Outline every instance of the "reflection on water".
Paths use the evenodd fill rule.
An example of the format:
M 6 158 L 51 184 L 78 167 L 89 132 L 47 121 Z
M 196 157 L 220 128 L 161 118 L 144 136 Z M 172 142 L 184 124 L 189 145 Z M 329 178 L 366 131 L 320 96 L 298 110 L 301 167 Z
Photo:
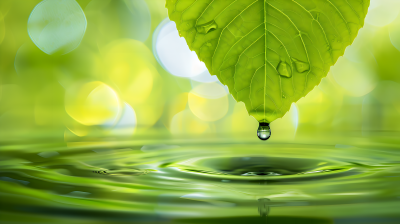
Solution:
M 268 216 L 269 212 L 269 206 L 268 204 L 270 200 L 267 198 L 261 198 L 259 199 L 258 200 L 258 210 L 261 217 L 265 217 Z
M 167 140 L 150 144 L 145 140 L 109 142 L 98 141 L 76 143 L 75 146 L 54 143 L 10 144 L 1 146 L 0 170 L 1 214 L 3 220 L 24 223 L 31 219 L 41 223 L 67 222 L 78 219 L 80 223 L 100 221 L 118 223 L 282 223 L 400 223 L 400 215 L 398 209 L 400 205 L 400 154 L 398 141 L 392 138 L 360 144 L 300 143 L 253 142 L 191 141 Z

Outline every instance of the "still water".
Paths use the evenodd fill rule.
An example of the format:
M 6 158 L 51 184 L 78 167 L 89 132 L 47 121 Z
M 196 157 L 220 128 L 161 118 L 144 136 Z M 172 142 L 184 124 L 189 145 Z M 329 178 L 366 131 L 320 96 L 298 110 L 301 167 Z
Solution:
M 355 223 L 400 223 L 400 141 L 393 137 L 370 139 L 361 138 L 348 141 L 307 140 L 302 142 L 252 141 L 235 141 L 222 139 L 210 140 L 193 140 L 181 139 L 113 141 L 91 141 L 75 143 L 65 143 L 33 142 L 21 144 L 5 144 L 1 145 L 0 177 L 1 223 L 183 223 L 336 223 L 340 224 Z

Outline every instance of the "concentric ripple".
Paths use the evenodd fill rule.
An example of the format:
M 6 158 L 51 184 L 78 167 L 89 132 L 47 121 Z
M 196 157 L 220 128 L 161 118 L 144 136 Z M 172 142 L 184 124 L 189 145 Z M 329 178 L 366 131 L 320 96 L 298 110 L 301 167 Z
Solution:
M 226 178 L 238 179 L 237 176 L 247 177 L 241 179 L 245 180 L 249 177 L 256 177 L 254 179 L 274 180 L 291 178 L 308 177 L 312 174 L 312 178 L 316 177 L 321 178 L 331 174 L 342 174 L 344 172 L 356 169 L 354 166 L 344 164 L 339 162 L 329 161 L 322 161 L 317 159 L 299 158 L 269 157 L 256 156 L 248 157 L 224 157 L 202 158 L 196 160 L 190 159 L 190 160 L 166 165 L 169 167 L 176 167 L 185 172 L 191 172 L 200 174 L 219 175 L 225 175 Z M 356 172 L 352 172 L 354 175 Z

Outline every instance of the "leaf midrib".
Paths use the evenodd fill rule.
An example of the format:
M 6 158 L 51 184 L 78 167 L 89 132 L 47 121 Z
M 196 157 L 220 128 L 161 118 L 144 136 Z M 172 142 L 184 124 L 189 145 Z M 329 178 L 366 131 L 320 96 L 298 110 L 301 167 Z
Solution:
M 271 39 L 275 38 L 283 47 L 288 58 L 285 62 L 290 64 L 290 68 L 291 74 L 294 74 L 294 62 L 292 61 L 292 57 L 289 53 L 288 48 L 273 32 L 267 29 L 269 25 L 273 26 L 285 32 L 287 31 L 274 24 L 267 21 L 267 9 L 270 8 L 274 10 L 279 14 L 283 15 L 291 25 L 298 33 L 293 39 L 294 42 L 297 36 L 300 38 L 303 49 L 297 48 L 298 52 L 306 56 L 307 60 L 306 62 L 310 65 L 309 69 L 305 75 L 304 85 L 304 89 L 297 92 L 293 77 L 291 77 L 291 84 L 294 92 L 299 93 L 302 95 L 307 91 L 307 86 L 310 79 L 310 74 L 321 69 L 326 74 L 326 65 L 329 65 L 331 60 L 334 64 L 334 58 L 338 55 L 334 54 L 332 42 L 328 38 L 325 30 L 318 18 L 313 16 L 312 11 L 314 10 L 308 10 L 302 5 L 295 0 L 289 0 L 293 3 L 297 5 L 311 17 L 311 23 L 317 22 L 316 24 L 321 30 L 321 36 L 324 40 L 320 46 L 327 46 L 327 53 L 325 56 L 325 50 L 321 50 L 318 46 L 314 48 L 318 53 L 314 55 L 321 60 L 321 66 L 314 66 L 311 64 L 310 57 L 307 47 L 315 45 L 315 41 L 306 33 L 300 31 L 296 24 L 291 20 L 294 19 L 290 17 L 282 11 L 278 3 L 267 0 L 256 0 L 248 3 L 248 5 L 237 15 L 223 27 L 218 37 L 208 40 L 208 42 L 212 40 L 218 42 L 212 52 L 210 67 L 211 72 L 215 75 L 215 73 L 219 73 L 225 69 L 221 70 L 220 69 L 227 60 L 228 55 L 243 38 L 245 38 L 254 31 L 262 26 L 261 23 L 242 36 L 240 35 L 236 35 L 230 31 L 229 26 L 249 8 L 259 1 L 263 1 L 264 17 L 264 34 L 259 37 L 242 52 L 238 56 L 238 61 L 233 65 L 228 65 L 227 69 L 234 68 L 234 71 L 232 76 L 222 81 L 230 80 L 233 84 L 232 89 L 236 94 L 245 89 L 250 88 L 249 96 L 248 97 L 250 101 L 251 110 L 261 112 L 258 109 L 263 106 L 263 118 L 266 120 L 266 103 L 267 97 L 276 105 L 272 114 L 276 114 L 277 112 L 281 111 L 285 103 L 284 94 L 286 95 L 282 87 L 282 81 L 283 77 L 280 76 L 276 67 L 268 60 L 267 55 L 268 49 L 273 50 L 268 47 L 268 34 L 271 34 Z M 238 63 L 244 52 L 261 38 L 264 36 L 265 45 L 264 54 L 264 65 L 260 66 L 261 67 L 256 68 L 250 80 L 250 87 L 242 88 L 235 85 L 236 81 L 241 82 L 238 78 L 237 67 Z M 251 91 L 253 80 L 257 72 L 260 73 L 259 69 L 264 66 L 264 70 L 263 101 L 263 105 L 259 102 L 258 105 L 253 105 Z M 236 37 L 240 37 L 225 53 L 221 62 L 220 61 L 216 62 L 222 64 L 216 69 L 214 58 L 220 45 L 222 35 L 225 30 L 227 30 Z M 279 81 L 280 98 L 275 100 L 282 103 L 279 108 L 274 100 L 275 95 L 270 96 L 267 90 L 267 77 L 273 82 L 272 78 L 277 78 Z M 352 21 L 347 21 L 342 13 L 330 0 L 326 0 L 327 4 L 332 6 L 337 13 L 344 23 L 348 33 L 348 38 L 344 38 L 345 40 L 344 45 L 347 41 L 351 41 L 352 35 L 349 25 Z M 216 0 L 212 0 L 202 11 L 199 17 L 196 19 L 195 26 L 199 26 L 198 22 L 210 6 Z M 214 18 L 214 21 L 231 6 L 239 0 L 234 0 L 223 8 Z M 345 2 L 351 9 L 360 21 L 360 16 L 352 5 L 346 0 Z M 271 66 L 271 67 L 278 77 L 270 76 L 272 72 L 267 72 L 267 66 Z M 187 7 L 181 12 L 184 12 L 191 8 L 199 0 L 195 0 L 191 5 Z M 327 15 L 327 21 L 333 26 L 332 20 Z M 197 32 L 196 32 L 192 41 L 192 45 L 195 43 Z M 258 88 L 255 93 L 259 93 L 262 88 Z M 175 1 L 175 10 L 177 4 L 180 0 Z M 180 17 L 181 23 L 183 23 L 183 16 Z M 335 27 L 335 32 L 339 32 Z M 363 13 L 360 14 L 365 14 L 365 9 Z M 237 90 L 237 87 L 242 89 Z M 255 55 L 251 58 L 257 57 Z M 278 54 L 274 49 L 273 51 Z M 326 16 L 325 13 L 321 12 L 322 13 Z M 287 62 L 288 59 L 291 62 Z M 278 4 L 276 7 L 275 3 Z M 295 46 L 300 46 L 300 44 Z

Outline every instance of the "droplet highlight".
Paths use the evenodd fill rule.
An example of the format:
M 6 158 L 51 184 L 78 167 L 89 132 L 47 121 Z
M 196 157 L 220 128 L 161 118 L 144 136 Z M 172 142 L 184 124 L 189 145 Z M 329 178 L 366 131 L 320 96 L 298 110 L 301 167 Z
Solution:
M 285 62 L 283 61 L 282 60 L 278 66 L 278 69 L 277 70 L 279 74 L 279 75 L 289 78 L 292 76 L 290 66 Z
M 271 130 L 269 124 L 270 123 L 260 123 L 258 128 L 257 133 L 258 138 L 264 141 L 269 139 L 271 135 Z
M 206 34 L 213 31 L 217 29 L 218 27 L 217 22 L 216 24 L 215 20 L 212 20 L 212 21 L 202 24 L 196 26 L 196 28 L 197 32 L 202 34 Z
M 302 73 L 309 70 L 310 69 L 310 65 L 309 64 L 298 60 L 294 58 L 292 58 L 293 63 L 294 62 L 297 72 Z

